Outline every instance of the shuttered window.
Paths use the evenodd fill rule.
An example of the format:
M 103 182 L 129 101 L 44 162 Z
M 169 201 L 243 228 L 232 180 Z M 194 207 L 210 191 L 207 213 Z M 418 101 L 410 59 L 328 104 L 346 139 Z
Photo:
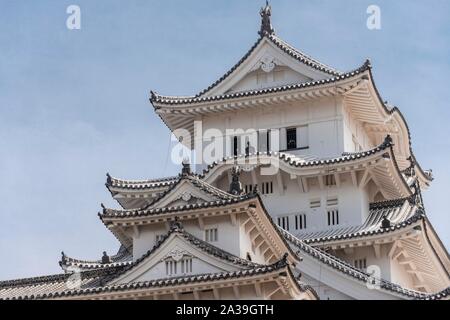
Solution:
M 302 126 L 297 128 L 297 148 L 301 149 L 305 149 L 309 148 L 309 135 L 308 126 Z

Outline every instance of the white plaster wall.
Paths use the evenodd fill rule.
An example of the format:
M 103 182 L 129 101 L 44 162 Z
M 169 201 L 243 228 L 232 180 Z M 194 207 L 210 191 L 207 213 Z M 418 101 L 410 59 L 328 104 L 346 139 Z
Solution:
M 123 283 L 149 281 L 156 279 L 161 279 L 169 277 L 166 273 L 166 266 L 164 261 L 160 261 L 142 274 L 133 278 L 134 277 L 130 276 L 124 281 L 120 283 Z M 230 271 L 228 270 L 220 269 L 215 266 L 211 264 L 194 257 L 192 260 L 192 272 L 188 273 L 181 273 L 181 269 L 180 262 L 178 262 L 177 269 L 177 274 L 172 275 L 175 277 L 186 275 L 190 275 L 210 273 L 216 273 Z
M 355 260 L 366 259 L 367 267 L 372 266 L 379 267 L 381 272 L 380 277 L 389 281 L 392 281 L 391 274 L 390 266 L 390 262 L 387 256 L 389 250 L 388 245 L 382 245 L 380 249 L 380 258 L 376 258 L 375 253 L 373 246 L 356 247 L 351 250 L 344 252 L 344 250 L 338 250 L 333 252 L 334 255 L 343 260 L 354 266 L 355 264 Z
M 258 169 L 256 177 L 258 182 L 259 191 L 261 191 L 261 182 L 272 181 L 274 190 L 273 194 L 265 195 L 261 195 L 264 204 L 270 215 L 277 221 L 276 217 L 290 215 L 290 230 L 294 235 L 303 232 L 307 233 L 349 226 L 360 225 L 365 221 L 369 213 L 369 201 L 366 190 L 353 186 L 350 175 L 346 175 L 341 178 L 341 187 L 333 186 L 320 189 L 317 178 L 311 178 L 307 180 L 310 186 L 309 192 L 305 193 L 301 193 L 296 179 L 292 180 L 289 175 L 281 171 L 282 175 L 283 185 L 280 189 L 276 176 L 261 176 Z M 336 226 L 328 226 L 327 215 L 327 199 L 338 197 L 338 205 L 340 225 Z M 307 219 L 307 228 L 304 230 L 295 230 L 295 221 L 294 214 L 306 213 Z M 253 185 L 251 173 L 247 172 L 242 172 L 240 180 L 243 185 Z M 228 177 L 224 177 L 217 181 L 217 186 L 227 191 L 229 183 Z M 321 199 L 321 208 L 310 209 L 310 201 Z
M 251 130 L 277 129 L 280 130 L 279 139 L 279 148 L 275 148 L 272 141 L 272 148 L 275 152 L 286 148 L 285 141 L 285 133 L 284 129 L 292 127 L 308 126 L 308 131 L 309 149 L 305 150 L 293 151 L 291 153 L 323 158 L 340 156 L 345 151 L 344 138 L 344 127 L 341 108 L 343 104 L 337 99 L 320 99 L 322 100 L 313 101 L 306 103 L 296 103 L 257 108 L 250 110 L 243 110 L 236 112 L 228 112 L 206 116 L 201 119 L 202 123 L 202 130 L 204 134 L 208 132 L 212 129 L 219 130 L 224 145 L 223 150 L 223 154 L 227 156 L 232 155 L 232 147 L 231 138 L 233 134 L 229 133 L 229 136 L 225 136 L 227 129 L 237 130 L 240 129 L 240 133 L 236 131 L 236 135 L 245 136 Z M 203 141 L 200 149 L 203 150 L 212 143 L 207 141 Z M 241 148 L 241 153 L 245 153 L 245 139 L 242 139 Z M 215 160 L 221 159 L 219 154 Z M 256 143 L 251 147 L 257 148 Z
M 229 216 L 222 216 L 218 217 L 212 217 L 204 218 L 204 225 L 205 229 L 210 228 L 218 228 L 218 241 L 211 244 L 241 258 L 246 258 L 247 251 L 250 253 L 253 261 L 263 263 L 263 258 L 258 252 L 254 254 L 251 249 L 251 243 L 249 238 L 239 224 L 233 225 L 232 224 Z M 140 227 L 140 232 L 139 237 L 134 237 L 133 242 L 133 257 L 135 261 L 142 256 L 156 244 L 156 235 L 166 235 L 168 231 L 166 224 L 162 224 L 149 225 Z M 184 229 L 199 239 L 204 240 L 204 229 L 201 229 L 197 220 L 182 221 Z M 237 219 L 242 219 L 239 215 Z

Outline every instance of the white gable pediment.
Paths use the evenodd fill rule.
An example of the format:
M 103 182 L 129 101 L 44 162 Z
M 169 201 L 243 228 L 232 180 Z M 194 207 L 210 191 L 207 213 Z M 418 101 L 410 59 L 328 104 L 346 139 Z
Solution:
M 228 272 L 239 270 L 237 266 L 224 261 L 209 254 L 191 244 L 178 234 L 172 234 L 167 240 L 162 243 L 160 247 L 118 278 L 112 281 L 110 284 L 120 284 L 147 281 L 172 277 L 188 276 L 198 274 Z
M 205 202 L 209 202 L 217 200 L 218 198 L 207 192 L 193 185 L 188 179 L 182 181 L 172 190 L 160 199 L 150 206 L 151 209 L 156 208 L 182 206 L 190 204 Z
M 329 78 L 329 74 L 322 72 L 307 65 L 294 58 L 279 48 L 267 38 L 263 38 L 259 44 L 251 54 L 242 62 L 240 66 L 225 79 L 211 90 L 204 95 L 211 96 L 220 95 L 234 92 L 254 90 L 265 88 L 297 83 L 303 83 L 322 79 Z

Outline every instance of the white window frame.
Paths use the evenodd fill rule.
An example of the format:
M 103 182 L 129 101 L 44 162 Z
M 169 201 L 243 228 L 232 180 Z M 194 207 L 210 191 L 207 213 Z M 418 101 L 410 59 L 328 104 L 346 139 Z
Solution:
M 209 227 L 204 229 L 204 240 L 209 243 L 218 242 L 219 237 L 218 236 L 218 228 L 216 227 Z

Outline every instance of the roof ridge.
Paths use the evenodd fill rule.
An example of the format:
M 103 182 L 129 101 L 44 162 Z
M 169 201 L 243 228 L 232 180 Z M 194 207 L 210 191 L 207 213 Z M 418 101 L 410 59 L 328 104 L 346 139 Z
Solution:
M 290 44 L 275 34 L 271 34 L 266 36 L 278 47 L 287 53 L 295 58 L 299 59 L 300 58 L 301 62 L 305 63 L 309 66 L 320 71 L 333 75 L 340 75 L 344 73 L 326 64 L 321 62 L 317 59 L 313 58 L 311 55 L 307 54 L 301 50 L 298 49 L 294 46 Z M 296 57 L 295 54 L 299 55 L 300 57 Z M 289 50 L 283 50 L 287 48 Z M 292 52 L 286 52 L 290 50 Z M 302 61 L 306 59 L 308 61 Z M 311 65 L 307 63 L 309 61 Z
M 204 202 L 196 204 L 189 204 L 182 206 L 171 207 L 167 207 L 148 209 L 125 209 L 121 210 L 105 208 L 103 209 L 103 213 L 99 213 L 99 216 L 101 219 L 105 217 L 127 217 L 146 216 L 167 213 L 177 212 L 189 210 L 206 208 L 210 207 L 221 206 L 243 202 L 251 199 L 256 196 L 252 194 L 247 194 L 233 199 L 223 200 L 216 200 L 208 202 Z
M 69 263 L 88 264 L 98 264 L 107 265 L 126 262 L 127 261 L 119 261 L 127 257 L 132 257 L 131 253 L 122 245 L 121 245 L 118 251 L 115 255 L 109 256 L 112 262 L 110 263 L 104 263 L 103 264 L 102 259 L 92 260 L 87 260 L 74 258 L 67 256 L 63 251 L 62 253 L 62 257 L 60 263 L 60 265 L 69 262 Z
M 377 202 L 370 203 L 370 209 L 380 209 L 396 207 L 403 206 L 404 202 L 406 201 L 413 202 L 416 195 L 412 195 L 407 197 L 395 199 L 387 200 L 385 200 Z
M 106 185 L 109 189 L 109 187 L 119 187 L 129 189 L 133 189 L 141 187 L 141 185 L 150 185 L 154 184 L 157 185 L 169 185 L 174 183 L 181 177 L 177 176 L 151 179 L 137 180 L 128 180 L 116 178 L 111 176 L 107 173 L 107 180 Z M 146 186 L 149 187 L 151 186 Z

